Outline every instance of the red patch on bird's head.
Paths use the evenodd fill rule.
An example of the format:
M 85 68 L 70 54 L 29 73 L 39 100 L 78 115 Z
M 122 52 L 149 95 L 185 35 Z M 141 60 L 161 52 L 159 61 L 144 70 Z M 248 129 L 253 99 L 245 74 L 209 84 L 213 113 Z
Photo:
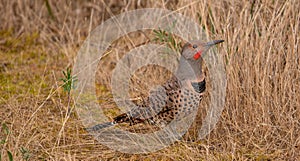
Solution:
M 193 57 L 195 60 L 199 59 L 201 56 L 202 52 L 200 51 L 198 51 Z

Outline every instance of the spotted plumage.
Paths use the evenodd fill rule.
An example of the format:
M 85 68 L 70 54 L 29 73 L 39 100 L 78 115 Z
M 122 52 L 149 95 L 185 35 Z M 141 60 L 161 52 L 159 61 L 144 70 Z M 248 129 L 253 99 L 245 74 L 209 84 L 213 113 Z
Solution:
M 143 102 L 143 103 L 136 106 L 126 113 L 124 113 L 114 118 L 112 122 L 108 122 L 96 125 L 86 130 L 91 131 L 96 131 L 112 126 L 116 124 L 124 123 L 128 123 L 132 125 L 144 122 L 149 122 L 153 124 L 160 125 L 164 125 L 169 123 L 174 120 L 179 120 L 187 116 L 198 109 L 199 104 L 202 99 L 205 89 L 205 78 L 202 72 L 202 59 L 200 59 L 201 55 L 205 53 L 212 46 L 219 43 L 223 42 L 223 40 L 216 40 L 208 43 L 204 43 L 200 41 L 194 41 L 186 43 L 183 47 L 179 64 L 176 74 L 164 84 L 158 88 L 151 90 L 149 96 Z

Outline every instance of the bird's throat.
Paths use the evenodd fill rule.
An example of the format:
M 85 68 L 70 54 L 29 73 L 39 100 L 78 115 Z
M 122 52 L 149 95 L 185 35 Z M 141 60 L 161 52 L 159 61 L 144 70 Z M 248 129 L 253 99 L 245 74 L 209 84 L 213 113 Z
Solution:
M 204 76 L 202 73 L 202 62 L 201 58 L 195 61 L 196 60 L 186 60 L 185 58 L 181 57 L 180 59 L 178 68 L 176 74 L 177 78 L 181 81 L 195 82 L 199 82 L 203 81 L 204 77 Z

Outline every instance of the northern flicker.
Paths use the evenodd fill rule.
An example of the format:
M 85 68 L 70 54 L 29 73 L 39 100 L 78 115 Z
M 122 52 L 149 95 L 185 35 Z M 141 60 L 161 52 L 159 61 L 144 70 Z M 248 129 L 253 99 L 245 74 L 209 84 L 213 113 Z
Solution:
M 133 108 L 128 112 L 115 117 L 112 121 L 96 125 L 87 129 L 88 131 L 93 132 L 118 124 L 123 123 L 128 123 L 131 125 L 147 121 L 159 125 L 168 123 L 175 119 L 179 119 L 183 118 L 193 112 L 196 112 L 202 99 L 206 86 L 205 77 L 202 71 L 202 60 L 201 56 L 209 50 L 213 46 L 220 43 L 224 42 L 224 40 L 216 40 L 209 42 L 205 43 L 201 41 L 197 40 L 186 43 L 184 46 L 183 46 L 179 63 L 178 68 L 175 75 L 164 84 L 163 83 L 162 88 L 152 91 L 151 90 L 149 96 L 144 103 Z M 164 92 L 164 96 L 160 94 Z

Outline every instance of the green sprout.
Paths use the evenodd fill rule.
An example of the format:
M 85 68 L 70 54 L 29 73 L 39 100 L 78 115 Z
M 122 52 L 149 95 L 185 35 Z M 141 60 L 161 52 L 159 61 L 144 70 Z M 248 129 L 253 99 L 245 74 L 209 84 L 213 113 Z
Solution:
M 7 138 L 10 133 L 10 131 L 5 122 L 4 124 L 3 122 L 2 127 L 2 131 L 3 131 L 5 135 L 4 140 L 3 138 L 0 142 L 0 145 L 2 145 L 6 143 L 7 142 Z M 13 161 L 13 157 L 12 153 L 8 150 L 6 151 L 8 156 L 9 161 Z M 2 157 L 0 152 L 0 161 L 2 160 Z
M 71 74 L 72 72 L 70 68 L 69 69 L 68 67 L 66 72 L 64 71 L 62 72 L 64 76 L 65 77 L 60 79 L 63 81 L 63 85 L 62 86 L 64 90 L 65 91 L 69 93 L 70 93 L 72 89 L 75 89 L 75 85 L 74 85 L 77 80 L 78 80 L 76 76 L 72 76 Z
M 64 70 L 63 72 L 64 78 L 61 78 L 62 82 L 63 80 L 63 84 L 62 86 L 65 92 L 66 91 L 68 94 L 68 99 L 67 110 L 68 108 L 67 112 L 67 115 L 69 115 L 71 111 L 70 104 L 71 100 L 71 96 L 70 94 L 72 89 L 75 89 L 75 82 L 78 80 L 76 76 L 72 76 L 72 72 L 70 68 L 67 68 L 66 73 Z
M 31 155 L 30 154 L 29 150 L 23 147 L 22 148 L 21 146 L 20 151 L 22 154 L 22 158 L 26 161 L 28 161 Z
M 175 20 L 172 24 L 172 25 L 169 29 L 165 30 L 163 30 L 160 28 L 157 30 L 153 30 L 155 38 L 153 40 L 157 42 L 159 42 L 165 44 L 170 48 L 175 51 L 179 53 L 181 50 L 181 42 L 180 40 L 176 40 L 174 36 L 171 32 L 173 27 L 175 27 L 176 22 Z

